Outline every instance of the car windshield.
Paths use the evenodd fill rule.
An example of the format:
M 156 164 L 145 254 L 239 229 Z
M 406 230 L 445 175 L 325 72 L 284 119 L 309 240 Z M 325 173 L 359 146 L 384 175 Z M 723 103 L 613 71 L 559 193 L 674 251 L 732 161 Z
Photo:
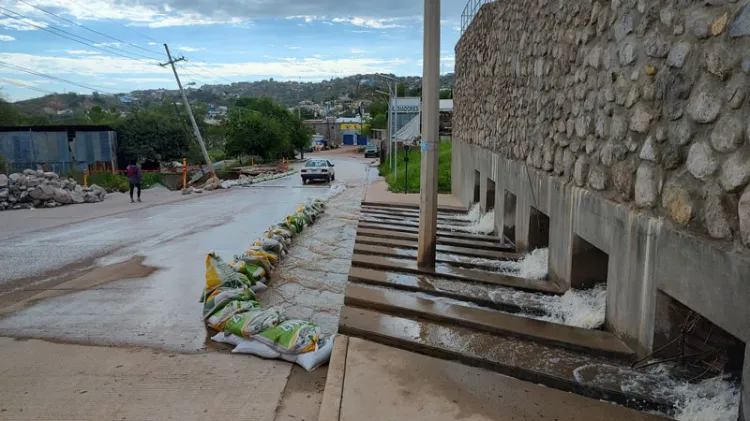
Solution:
M 377 147 L 375 146 L 368 146 L 367 145 L 366 150 L 377 150 Z
M 306 163 L 306 167 L 325 167 L 327 166 L 326 162 L 321 160 L 322 161 L 309 161 Z

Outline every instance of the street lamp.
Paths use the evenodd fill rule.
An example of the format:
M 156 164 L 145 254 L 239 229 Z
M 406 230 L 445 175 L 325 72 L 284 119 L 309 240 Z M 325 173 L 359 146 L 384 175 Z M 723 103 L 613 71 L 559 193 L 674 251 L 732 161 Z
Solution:
M 397 180 L 398 154 L 397 141 L 392 137 L 398 130 L 398 124 L 397 120 L 398 116 L 398 101 L 397 80 L 389 76 L 378 74 L 374 76 L 385 79 L 390 82 L 387 85 L 390 92 L 389 103 L 389 146 L 393 149 L 393 153 L 389 154 L 391 162 L 391 166 L 393 167 L 394 181 Z M 390 97 L 395 97 L 395 101 L 393 101 L 393 114 L 391 114 L 391 101 Z M 394 119 L 390 119 L 392 115 Z M 392 82 L 393 88 L 391 85 Z

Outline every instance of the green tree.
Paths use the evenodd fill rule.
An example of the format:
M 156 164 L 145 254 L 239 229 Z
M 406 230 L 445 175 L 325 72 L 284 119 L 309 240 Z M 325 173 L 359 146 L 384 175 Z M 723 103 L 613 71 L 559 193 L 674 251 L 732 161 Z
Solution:
M 305 149 L 311 146 L 312 141 L 312 137 L 314 133 L 312 127 L 306 125 L 300 120 L 295 118 L 292 123 L 291 138 L 290 140 L 293 147 L 300 152 L 300 158 L 304 160 L 304 155 Z
M 257 111 L 245 108 L 231 111 L 227 124 L 225 152 L 228 156 L 257 155 L 270 159 L 276 158 L 279 154 L 283 154 L 289 145 L 285 144 L 284 133 L 282 126 L 277 119 L 268 117 Z
M 405 97 L 406 88 L 404 84 L 403 83 L 399 83 L 397 86 L 397 97 Z
M 440 90 L 439 98 L 442 99 L 453 99 L 453 92 L 452 88 L 448 89 L 444 89 Z
M 97 105 L 92 107 L 89 111 L 89 118 L 93 124 L 101 124 L 114 123 L 117 117 L 109 114 L 105 111 L 101 107 Z
M 158 114 L 146 111 L 118 121 L 116 127 L 118 135 L 117 154 L 120 164 L 124 166 L 132 160 L 162 162 L 160 161 L 180 160 L 189 152 L 192 139 L 187 136 L 184 129 L 177 120 L 166 118 Z

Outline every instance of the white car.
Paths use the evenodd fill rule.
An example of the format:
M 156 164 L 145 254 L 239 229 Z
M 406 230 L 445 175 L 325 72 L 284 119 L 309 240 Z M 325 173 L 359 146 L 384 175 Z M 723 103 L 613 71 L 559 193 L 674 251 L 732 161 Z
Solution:
M 307 161 L 306 165 L 301 171 L 301 176 L 304 184 L 311 180 L 323 180 L 329 182 L 335 179 L 335 172 L 334 165 L 329 160 L 323 159 L 312 159 Z

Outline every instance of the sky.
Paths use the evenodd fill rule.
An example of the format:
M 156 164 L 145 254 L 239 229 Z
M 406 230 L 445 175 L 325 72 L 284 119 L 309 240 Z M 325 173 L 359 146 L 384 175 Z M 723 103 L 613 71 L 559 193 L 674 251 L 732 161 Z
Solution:
M 316 81 L 360 73 L 391 73 L 401 76 L 421 75 L 424 2 L 420 0 L 178 0 L 167 2 L 157 0 L 2 0 L 0 4 L 0 95 L 9 102 L 40 96 L 50 92 L 116 93 L 142 89 L 177 88 L 171 69 L 158 65 L 167 61 L 164 46 L 166 42 L 173 56 L 187 59 L 177 64 L 183 83 L 215 84 L 266 79 Z M 460 34 L 460 17 L 466 0 L 441 0 L 441 73 L 453 72 L 454 48 Z

